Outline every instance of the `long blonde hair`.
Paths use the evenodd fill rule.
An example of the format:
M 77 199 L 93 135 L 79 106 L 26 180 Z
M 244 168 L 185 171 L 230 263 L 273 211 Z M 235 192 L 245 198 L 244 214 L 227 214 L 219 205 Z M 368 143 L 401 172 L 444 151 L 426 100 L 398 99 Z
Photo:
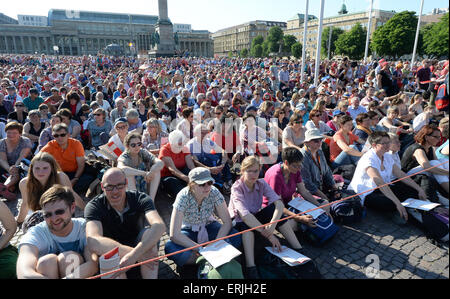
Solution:
M 39 203 L 41 197 L 43 193 L 51 187 L 56 184 L 61 184 L 58 177 L 58 172 L 62 170 L 56 161 L 53 156 L 48 153 L 44 152 L 39 152 L 31 161 L 30 167 L 28 171 L 27 179 L 27 183 L 26 187 L 28 195 L 28 207 L 34 211 L 42 209 Z M 41 161 L 49 163 L 51 168 L 51 172 L 49 177 L 45 185 L 43 185 L 34 177 L 33 173 L 33 169 L 36 163 Z

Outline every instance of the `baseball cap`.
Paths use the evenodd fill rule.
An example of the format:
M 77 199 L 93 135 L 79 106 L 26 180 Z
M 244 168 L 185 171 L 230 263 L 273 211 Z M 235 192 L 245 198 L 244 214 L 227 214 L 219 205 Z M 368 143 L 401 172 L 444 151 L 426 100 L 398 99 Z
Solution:
M 190 183 L 191 182 L 193 182 L 197 184 L 203 184 L 209 182 L 213 182 L 214 184 L 215 180 L 211 177 L 211 174 L 209 170 L 205 168 L 201 167 L 196 167 L 190 171 L 188 175 Z
M 159 98 L 160 97 L 159 93 L 155 91 L 152 95 L 154 98 Z
M 123 123 L 128 123 L 127 119 L 123 117 L 119 118 L 114 122 L 114 126 L 115 128 L 118 124 Z
M 297 110 L 298 110 L 302 111 L 307 110 L 306 106 L 302 103 L 298 104 L 295 108 Z
M 310 129 L 312 130 L 307 130 L 305 134 L 305 142 L 308 142 L 315 139 L 323 139 L 323 138 L 322 134 L 321 134 L 319 129 Z

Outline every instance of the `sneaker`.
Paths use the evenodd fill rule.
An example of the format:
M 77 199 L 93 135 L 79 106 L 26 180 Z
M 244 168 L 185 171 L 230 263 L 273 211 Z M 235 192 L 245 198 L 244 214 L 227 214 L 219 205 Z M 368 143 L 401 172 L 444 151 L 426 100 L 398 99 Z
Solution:
M 249 279 L 260 279 L 260 277 L 256 266 L 252 266 L 254 267 L 246 267 L 246 278 Z

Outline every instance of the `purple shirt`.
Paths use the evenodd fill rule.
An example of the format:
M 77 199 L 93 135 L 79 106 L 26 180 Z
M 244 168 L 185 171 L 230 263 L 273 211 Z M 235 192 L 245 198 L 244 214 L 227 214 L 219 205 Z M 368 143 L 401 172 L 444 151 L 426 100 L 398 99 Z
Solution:
M 301 173 L 299 170 L 296 174 L 290 174 L 289 180 L 286 185 L 284 177 L 281 167 L 282 163 L 278 163 L 269 168 L 265 174 L 264 179 L 268 184 L 276 193 L 280 195 L 283 202 L 286 206 L 291 199 L 294 193 L 296 192 L 297 184 L 302 182 Z M 267 198 L 264 197 L 263 204 L 263 208 L 270 204 Z
M 234 183 L 232 187 L 230 200 L 228 208 L 231 218 L 234 218 L 236 222 L 242 222 L 240 215 L 244 217 L 249 214 L 254 214 L 261 210 L 263 201 L 263 196 L 267 198 L 269 205 L 275 201 L 280 199 L 280 196 L 276 194 L 274 190 L 262 179 L 257 180 L 254 186 L 253 191 L 250 191 L 247 186 L 241 178 Z

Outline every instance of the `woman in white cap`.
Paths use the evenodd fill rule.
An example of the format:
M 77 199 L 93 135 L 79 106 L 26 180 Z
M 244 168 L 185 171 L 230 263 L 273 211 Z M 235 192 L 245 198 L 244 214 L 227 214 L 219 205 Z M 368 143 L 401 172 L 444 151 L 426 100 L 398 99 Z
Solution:
M 187 248 L 199 245 L 208 241 L 224 237 L 238 232 L 232 228 L 232 222 L 223 196 L 218 189 L 213 186 L 214 181 L 209 170 L 202 167 L 193 168 L 189 173 L 189 184 L 179 192 L 173 205 L 173 209 L 170 224 L 170 239 L 165 246 L 165 253 L 168 254 Z M 192 250 L 167 257 L 172 260 L 180 267 L 187 264 L 195 264 L 201 246 Z M 235 247 L 239 248 L 241 244 L 241 236 L 238 235 L 225 240 Z M 221 220 L 221 224 L 213 218 L 215 213 Z

